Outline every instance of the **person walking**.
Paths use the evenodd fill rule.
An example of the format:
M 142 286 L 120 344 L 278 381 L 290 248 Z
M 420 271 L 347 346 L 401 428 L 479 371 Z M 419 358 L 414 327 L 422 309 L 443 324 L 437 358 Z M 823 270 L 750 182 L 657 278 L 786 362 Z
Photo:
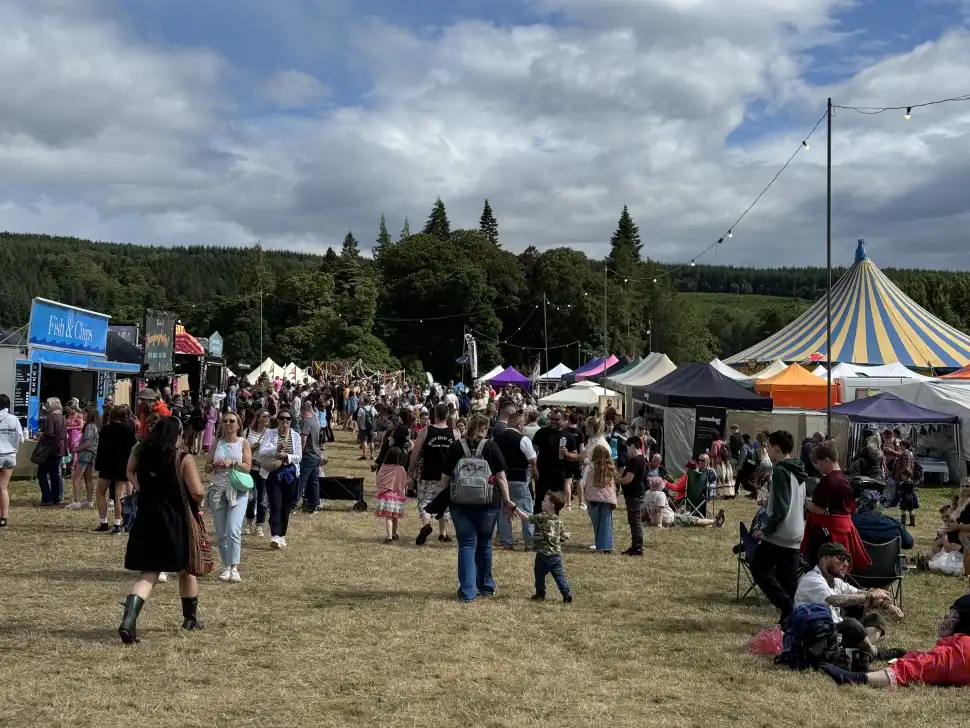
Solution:
M 242 526 L 248 503 L 249 491 L 244 488 L 234 473 L 249 473 L 252 466 L 252 451 L 249 441 L 240 437 L 241 426 L 238 415 L 229 410 L 222 418 L 222 432 L 212 451 L 207 457 L 206 472 L 213 476 L 206 490 L 206 498 L 212 513 L 223 569 L 218 579 L 225 582 L 240 582 L 241 578 L 238 569 L 241 557 Z
M 96 494 L 96 501 L 99 517 L 99 525 L 94 531 L 121 534 L 122 512 L 122 500 L 129 486 L 127 471 L 128 461 L 135 443 L 134 430 L 129 423 L 127 407 L 120 405 L 114 407 L 111 411 L 108 425 L 104 426 L 99 434 L 98 450 L 96 454 L 95 467 L 99 473 Z M 108 526 L 108 499 L 109 489 L 114 501 L 114 526 Z
M 263 437 L 268 430 L 271 419 L 268 411 L 260 408 L 254 415 L 252 422 L 245 432 L 245 437 L 250 446 L 253 456 L 250 473 L 254 481 L 254 486 L 249 495 L 246 513 L 249 532 L 261 537 L 264 535 L 264 529 L 267 507 L 267 497 L 265 483 L 258 460 L 258 455 Z
M 281 408 L 277 415 L 277 428 L 268 430 L 262 440 L 258 456 L 261 468 L 261 474 L 265 481 L 269 506 L 270 529 L 272 538 L 270 546 L 274 551 L 287 547 L 286 538 L 292 503 L 299 484 L 299 468 L 302 457 L 302 444 L 299 436 L 295 436 L 291 428 L 292 415 L 288 409 Z
M 798 582 L 799 553 L 805 530 L 806 473 L 800 460 L 791 458 L 795 445 L 793 436 L 788 431 L 774 431 L 767 437 L 767 453 L 773 465 L 765 525 L 751 535 L 759 542 L 755 550 L 752 565 L 753 578 L 766 597 L 780 612 L 780 623 L 785 630 L 794 607 L 794 597 Z
M 628 523 L 631 534 L 631 547 L 622 553 L 628 556 L 643 557 L 643 533 L 642 518 L 643 506 L 646 493 L 646 470 L 647 466 L 643 451 L 643 441 L 639 436 L 633 436 L 626 441 L 628 460 L 621 477 L 616 481 L 621 487 L 627 512 Z
M 202 450 L 203 454 L 209 454 L 211 450 L 219 417 L 219 412 L 211 397 L 206 397 L 204 413 L 204 429 L 202 439 Z
M 175 417 L 162 417 L 148 433 L 135 457 L 135 469 L 139 486 L 139 510 L 128 539 L 125 557 L 125 569 L 140 572 L 125 602 L 123 617 L 117 633 L 125 644 L 138 643 L 137 619 L 161 572 L 178 572 L 183 617 L 182 630 L 197 630 L 204 626 L 197 618 L 198 598 L 198 585 L 196 577 L 188 573 L 190 532 L 185 505 L 186 494 L 191 512 L 196 513 L 205 492 L 193 458 L 181 449 L 182 425 Z
M 424 510 L 441 491 L 442 476 L 445 471 L 448 454 L 452 445 L 460 437 L 457 431 L 447 425 L 448 408 L 443 402 L 434 408 L 434 423 L 420 432 L 416 439 L 409 458 L 409 472 L 418 474 L 417 493 L 418 514 L 422 525 L 415 542 L 419 546 L 424 545 L 433 532 L 432 517 Z M 447 525 L 451 518 L 449 510 L 445 510 L 439 521 L 439 541 L 448 543 L 451 539 L 447 534 Z
M 300 469 L 299 483 L 296 495 L 297 500 L 302 494 L 303 504 L 303 512 L 309 515 L 313 515 L 320 509 L 320 471 L 323 455 L 321 443 L 321 428 L 312 401 L 308 398 L 301 403 L 300 414 L 301 418 L 300 435 L 302 454 Z
M 617 504 L 616 481 L 616 469 L 609 447 L 596 446 L 588 449 L 591 455 L 589 462 L 583 472 L 582 485 L 594 534 L 594 547 L 597 552 L 612 553 L 614 549 L 613 522 L 613 512 Z
M 521 413 L 515 412 L 506 415 L 506 426 L 494 439 L 506 461 L 506 477 L 508 481 L 509 496 L 521 512 L 531 516 L 534 508 L 534 483 L 538 476 L 537 455 L 531 440 L 524 435 L 524 419 Z M 514 550 L 514 531 L 509 513 L 501 511 L 498 522 L 499 538 L 502 548 L 506 550 Z M 526 551 L 532 550 L 535 530 L 534 524 L 527 519 L 522 519 L 522 537 Z
M 9 515 L 9 497 L 8 486 L 13 473 L 17 465 L 17 457 L 20 445 L 25 441 L 25 434 L 19 419 L 10 412 L 10 400 L 8 395 L 0 393 L 0 528 L 7 528 Z
M 510 500 L 506 472 L 506 465 L 500 449 L 494 442 L 486 440 L 490 417 L 476 413 L 469 420 L 466 436 L 452 444 L 442 480 L 443 488 L 450 488 L 459 461 L 475 459 L 484 460 L 494 481 L 491 500 L 487 503 L 471 505 L 451 502 L 450 508 L 458 542 L 458 600 L 465 602 L 473 601 L 477 596 L 490 597 L 495 595 L 496 587 L 492 573 L 492 540 L 499 511 L 503 505 L 511 511 L 516 505 Z
M 548 491 L 565 493 L 566 481 L 572 466 L 579 458 L 579 445 L 575 438 L 563 429 L 563 414 L 557 410 L 550 413 L 548 426 L 540 428 L 532 439 L 537 456 L 538 477 L 535 487 L 535 503 L 541 503 Z

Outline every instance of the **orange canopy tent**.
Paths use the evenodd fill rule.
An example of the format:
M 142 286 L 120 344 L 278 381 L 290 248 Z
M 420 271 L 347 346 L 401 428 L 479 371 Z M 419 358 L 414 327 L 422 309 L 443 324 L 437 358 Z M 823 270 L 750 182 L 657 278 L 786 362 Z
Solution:
M 943 375 L 938 378 L 943 379 L 970 379 L 970 364 L 969 366 L 964 367 L 949 374 Z
M 798 364 L 792 364 L 775 376 L 755 381 L 755 391 L 760 394 L 770 396 L 775 407 L 791 407 L 807 409 L 823 409 L 827 407 L 826 380 L 814 375 Z M 841 403 L 841 387 L 833 380 L 831 392 L 831 401 L 833 406 Z

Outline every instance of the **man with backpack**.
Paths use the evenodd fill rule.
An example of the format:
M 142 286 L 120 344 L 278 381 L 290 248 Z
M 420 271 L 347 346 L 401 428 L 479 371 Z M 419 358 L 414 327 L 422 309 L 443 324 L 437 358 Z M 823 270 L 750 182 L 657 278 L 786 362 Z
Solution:
M 903 615 L 902 611 L 894 605 L 892 595 L 881 588 L 865 591 L 848 584 L 842 577 L 850 570 L 852 561 L 850 551 L 840 543 L 830 542 L 822 545 L 818 552 L 818 566 L 804 575 L 799 581 L 794 600 L 795 606 L 824 604 L 828 606 L 830 616 L 836 632 L 840 635 L 842 649 L 858 650 L 860 657 L 853 664 L 853 671 L 868 671 L 870 659 L 890 659 L 890 653 L 881 654 L 876 645 L 886 635 L 886 620 L 878 610 L 883 610 L 900 619 Z
M 795 445 L 792 433 L 785 431 L 775 431 L 768 436 L 767 453 L 773 465 L 766 520 L 762 528 L 751 535 L 759 542 L 753 557 L 752 574 L 756 583 L 771 603 L 780 610 L 780 623 L 785 629 L 794 606 L 794 596 L 797 588 L 800 553 L 805 527 L 804 507 L 806 495 L 806 475 L 801 460 L 791 458 Z
M 376 425 L 377 414 L 376 409 L 371 405 L 370 396 L 365 396 L 362 400 L 362 405 L 358 406 L 354 414 L 358 428 L 358 440 L 362 453 L 360 461 L 373 460 L 374 456 L 374 436 Z

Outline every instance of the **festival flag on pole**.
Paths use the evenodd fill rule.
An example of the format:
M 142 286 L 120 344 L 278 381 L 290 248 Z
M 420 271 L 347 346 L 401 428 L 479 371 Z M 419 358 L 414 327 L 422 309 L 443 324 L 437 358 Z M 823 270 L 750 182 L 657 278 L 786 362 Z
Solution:
M 464 337 L 466 350 L 465 355 L 470 368 L 472 380 L 477 379 L 478 375 L 477 343 L 473 335 L 467 332 Z

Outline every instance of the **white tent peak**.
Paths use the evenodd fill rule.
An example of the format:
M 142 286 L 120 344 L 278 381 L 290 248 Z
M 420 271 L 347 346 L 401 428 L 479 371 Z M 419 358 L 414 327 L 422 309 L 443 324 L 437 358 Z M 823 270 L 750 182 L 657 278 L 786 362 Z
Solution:
M 750 380 L 751 378 L 738 371 L 718 358 L 716 358 L 709 363 L 713 368 L 723 375 L 735 381 L 741 381 Z
M 554 380 L 559 379 L 563 376 L 572 372 L 573 371 L 562 363 L 558 364 L 558 365 L 539 377 L 540 380 Z

